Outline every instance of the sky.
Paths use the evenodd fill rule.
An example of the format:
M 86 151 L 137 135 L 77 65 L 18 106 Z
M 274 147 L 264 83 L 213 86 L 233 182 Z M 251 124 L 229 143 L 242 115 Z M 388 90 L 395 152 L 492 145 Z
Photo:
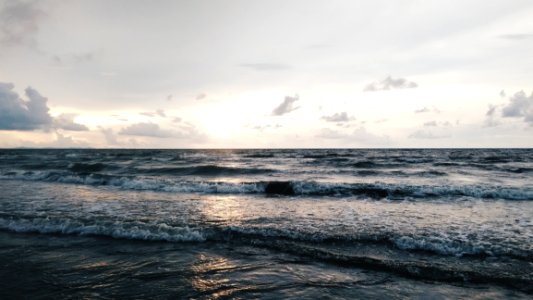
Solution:
M 0 147 L 189 148 L 249 148 L 496 147 L 533 147 L 533 0 L 458 0 L 433 1 L 411 0 L 342 1 L 286 0 L 164 1 L 110 0 L 34 1 L 0 0 Z

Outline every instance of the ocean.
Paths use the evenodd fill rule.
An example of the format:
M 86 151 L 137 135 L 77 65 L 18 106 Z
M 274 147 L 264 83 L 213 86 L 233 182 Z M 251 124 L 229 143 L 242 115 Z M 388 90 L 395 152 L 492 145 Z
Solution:
M 123 298 L 150 299 L 456 299 L 531 299 L 533 295 L 533 149 L 268 149 L 246 150 L 176 150 L 0 149 L 0 299 L 74 298 L 93 299 Z

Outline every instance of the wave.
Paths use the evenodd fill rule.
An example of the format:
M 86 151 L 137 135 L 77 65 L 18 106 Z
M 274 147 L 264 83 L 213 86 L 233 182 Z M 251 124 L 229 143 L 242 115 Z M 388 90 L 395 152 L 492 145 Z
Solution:
M 324 247 L 333 246 L 378 246 L 383 245 L 402 251 L 420 251 L 445 256 L 508 257 L 525 261 L 533 262 L 533 253 L 532 249 L 513 248 L 496 244 L 493 245 L 484 241 L 467 241 L 459 242 L 451 238 L 445 238 L 439 235 L 432 236 L 422 235 L 405 235 L 389 232 L 364 234 L 359 233 L 351 235 L 347 234 L 334 235 L 322 232 L 307 232 L 303 229 L 275 228 L 242 224 L 238 226 L 196 226 L 189 224 L 171 224 L 155 221 L 121 220 L 111 217 L 107 218 L 97 217 L 93 218 L 57 217 L 17 217 L 1 216 L 0 221 L 0 229 L 14 232 L 27 233 L 103 236 L 112 238 L 151 241 L 178 242 L 252 242 L 276 243 L 281 241 L 302 242 Z
M 331 183 L 311 181 L 259 181 L 245 182 L 185 181 L 174 180 L 170 178 L 158 178 L 127 176 L 119 176 L 100 174 L 76 174 L 60 172 L 20 172 L 12 171 L 0 174 L 0 179 L 9 180 L 22 180 L 80 184 L 98 186 L 112 186 L 132 190 L 143 190 L 167 192 L 178 192 L 216 194 L 264 194 L 278 196 L 319 196 L 342 197 L 360 196 L 364 198 L 400 200 L 407 199 L 436 199 L 440 198 L 453 199 L 468 197 L 483 199 L 526 200 L 533 200 L 533 189 L 510 187 L 472 185 L 468 186 L 442 186 L 420 185 L 398 185 L 378 183 Z
M 213 165 L 200 165 L 202 166 L 180 167 L 170 167 L 148 168 L 136 168 L 134 172 L 139 173 L 145 174 L 162 175 L 177 175 L 182 176 L 193 175 L 200 176 L 198 175 L 209 176 L 232 175 L 251 175 L 258 174 L 273 173 L 277 171 L 273 169 L 255 168 L 228 167 Z

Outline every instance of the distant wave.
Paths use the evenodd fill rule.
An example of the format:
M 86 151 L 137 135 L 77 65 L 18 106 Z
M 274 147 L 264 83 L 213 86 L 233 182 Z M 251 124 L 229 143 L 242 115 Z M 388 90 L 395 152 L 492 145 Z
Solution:
M 75 174 L 63 172 L 50 172 L 46 171 L 24 172 L 11 171 L 1 174 L 0 179 L 7 180 L 23 180 L 80 184 L 98 186 L 113 186 L 125 189 L 170 192 L 208 193 L 217 194 L 266 194 L 284 196 L 320 196 L 343 197 L 357 196 L 374 199 L 403 199 L 407 198 L 418 199 L 472 197 L 484 199 L 521 200 L 533 200 L 533 189 L 492 186 L 469 185 L 463 186 L 399 185 L 376 183 L 372 184 L 362 183 L 330 183 L 311 181 L 256 181 L 235 183 L 231 182 L 199 181 L 181 181 L 163 178 L 107 175 L 103 174 Z

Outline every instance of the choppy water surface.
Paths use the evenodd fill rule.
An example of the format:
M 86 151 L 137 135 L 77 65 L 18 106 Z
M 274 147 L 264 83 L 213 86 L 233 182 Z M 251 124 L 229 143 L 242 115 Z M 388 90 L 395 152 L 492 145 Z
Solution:
M 529 298 L 533 292 L 533 149 L 355 150 L 0 150 L 0 244 L 1 280 L 10 288 L 0 292 L 14 298 L 22 292 L 31 297 L 86 297 L 281 298 L 380 298 Z

